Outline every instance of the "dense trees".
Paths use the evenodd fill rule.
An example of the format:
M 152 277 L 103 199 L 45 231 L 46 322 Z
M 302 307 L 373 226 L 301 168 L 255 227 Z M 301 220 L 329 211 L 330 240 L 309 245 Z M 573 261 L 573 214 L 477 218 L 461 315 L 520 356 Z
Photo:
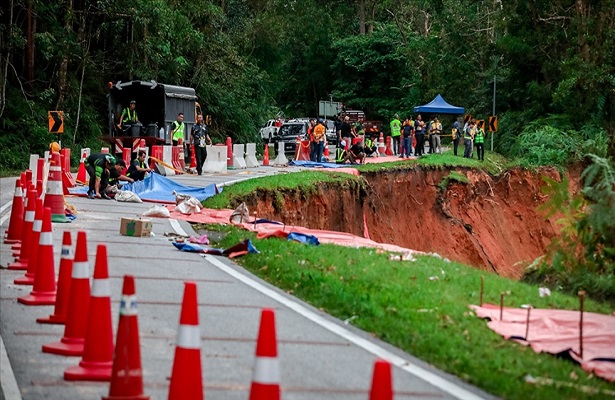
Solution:
M 466 107 L 471 114 L 486 116 L 491 114 L 494 75 L 497 81 L 496 111 L 501 117 L 500 150 L 510 151 L 509 138 L 522 132 L 528 121 L 542 120 L 566 131 L 581 131 L 584 124 L 604 129 L 612 140 L 615 128 L 615 0 L 535 0 L 531 1 L 439 0 L 394 1 L 350 0 L 331 2 L 320 0 L 237 0 L 180 2 L 173 0 L 51 0 L 8 0 L 2 7 L 0 78 L 1 147 L 14 150 L 0 161 L 2 167 L 23 168 L 24 153 L 43 150 L 50 138 L 46 131 L 46 110 L 58 108 L 66 112 L 67 133 L 62 138 L 65 144 L 79 146 L 93 144 L 106 127 L 106 81 L 141 79 L 195 87 L 202 103 L 213 116 L 213 134 L 221 139 L 229 134 L 239 140 L 256 137 L 257 126 L 280 110 L 288 116 L 316 115 L 318 100 L 333 98 L 353 107 L 365 109 L 371 119 L 388 120 L 393 112 L 409 113 L 413 106 L 430 100 L 439 92 L 450 102 Z M 26 138 L 17 143 L 14 135 Z

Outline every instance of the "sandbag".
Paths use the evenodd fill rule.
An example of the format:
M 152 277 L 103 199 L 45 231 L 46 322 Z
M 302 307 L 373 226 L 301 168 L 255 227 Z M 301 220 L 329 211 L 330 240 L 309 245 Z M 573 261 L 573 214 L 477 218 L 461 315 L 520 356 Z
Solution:
M 169 211 L 166 207 L 162 205 L 156 204 L 151 207 L 142 214 L 144 216 L 153 217 L 170 218 L 170 213 Z
M 136 193 L 126 190 L 125 191 L 119 190 L 115 195 L 115 200 L 119 202 L 125 202 L 142 203 L 142 201 Z

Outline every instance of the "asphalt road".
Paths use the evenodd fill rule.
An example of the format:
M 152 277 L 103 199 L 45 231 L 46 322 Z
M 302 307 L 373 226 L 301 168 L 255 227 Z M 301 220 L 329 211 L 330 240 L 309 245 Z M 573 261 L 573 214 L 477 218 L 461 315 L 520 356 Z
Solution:
M 77 219 L 69 224 L 53 224 L 53 237 L 56 272 L 59 266 L 59 255 L 63 230 L 73 233 L 73 244 L 78 230 L 87 231 L 90 268 L 92 272 L 97 244 L 106 244 L 108 248 L 114 335 L 117 324 L 123 274 L 133 274 L 136 279 L 143 372 L 145 391 L 153 400 L 167 397 L 175 346 L 184 281 L 197 281 L 200 320 L 201 354 L 205 395 L 208 400 L 248 399 L 260 314 L 262 307 L 275 308 L 281 377 L 282 398 L 287 400 L 368 399 L 374 361 L 381 357 L 393 363 L 393 380 L 396 399 L 487 399 L 493 397 L 347 324 L 329 316 L 259 279 L 226 258 L 177 251 L 163 234 L 169 232 L 195 234 L 188 222 L 165 219 L 153 219 L 154 236 L 145 238 L 124 237 L 119 234 L 120 217 L 137 217 L 153 205 L 67 197 L 67 202 L 78 207 Z M 1 385 L 0 399 L 46 399 L 98 399 L 108 394 L 109 384 L 97 382 L 68 382 L 63 379 L 64 370 L 79 363 L 80 357 L 66 357 L 42 353 L 41 345 L 60 340 L 64 331 L 63 325 L 40 325 L 34 319 L 52 314 L 53 306 L 24 306 L 16 301 L 18 297 L 28 294 L 31 287 L 14 285 L 12 281 L 24 272 L 3 269 L 12 261 L 10 246 L 2 243 L 0 251 L 0 333 L 3 344 L 0 349 Z M 214 182 L 220 185 L 264 175 L 297 171 L 297 168 L 261 167 L 256 169 L 232 171 L 224 174 L 173 177 L 182 183 L 202 187 Z M 8 225 L 15 178 L 0 179 L 0 223 L 3 233 Z

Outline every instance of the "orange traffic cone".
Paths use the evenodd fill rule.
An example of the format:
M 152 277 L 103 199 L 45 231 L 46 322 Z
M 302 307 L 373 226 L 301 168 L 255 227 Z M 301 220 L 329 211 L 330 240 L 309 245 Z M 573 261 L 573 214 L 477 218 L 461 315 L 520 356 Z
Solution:
M 57 288 L 56 301 L 54 309 L 54 313 L 45 318 L 46 317 L 36 319 L 37 323 L 54 324 L 64 324 L 66 320 L 66 315 L 68 307 L 69 295 L 73 263 L 72 244 L 71 233 L 68 231 L 64 231 L 62 245 Z
M 269 149 L 268 151 L 269 145 L 266 143 L 264 147 L 263 164 L 263 166 L 269 166 L 269 161 L 270 163 L 269 156 Z
M 48 207 L 44 209 L 42 228 L 40 235 L 37 266 L 34 278 L 33 290 L 31 291 L 30 295 L 18 298 L 18 302 L 27 305 L 54 305 L 56 300 L 56 285 L 52 234 L 51 211 Z
M 30 255 L 27 262 L 27 269 L 25 275 L 14 280 L 14 284 L 19 285 L 34 285 L 34 279 L 38 265 L 38 256 L 40 244 L 40 236 L 42 228 L 42 223 L 44 211 L 43 200 L 37 197 L 35 204 L 36 203 L 35 219 L 34 219 L 32 231 L 30 238 L 31 245 L 30 246 Z
M 391 136 L 387 136 L 386 139 L 386 144 L 385 155 L 389 156 L 394 155 L 393 151 L 392 150 L 392 138 Z
M 69 302 L 67 311 L 64 335 L 60 341 L 47 344 L 42 347 L 43 352 L 68 356 L 77 356 L 82 355 L 84 346 L 85 335 L 87 326 L 87 316 L 89 311 L 90 295 L 89 269 L 88 262 L 86 233 L 80 230 L 77 235 L 76 247 L 71 278 L 69 297 Z
M 64 371 L 64 380 L 97 381 L 110 381 L 113 362 L 113 341 L 110 292 L 108 271 L 107 246 L 99 243 L 97 250 L 90 301 L 84 347 L 82 359 L 78 366 L 70 367 Z
M 49 207 L 51 209 L 53 222 L 65 223 L 72 222 L 65 217 L 62 179 L 62 169 L 60 165 L 60 153 L 53 153 L 51 163 L 49 168 L 49 172 L 47 184 L 47 190 L 44 201 L 45 207 Z
M 22 226 L 22 230 L 21 249 L 19 255 L 19 259 L 15 262 L 8 265 L 8 269 L 15 270 L 26 270 L 27 268 L 31 245 L 31 238 L 34 219 L 36 202 L 35 203 L 36 195 L 35 190 L 28 190 L 26 205 Z
M 21 249 L 21 242 L 23 233 L 23 222 L 25 214 L 26 205 L 27 199 L 27 191 L 28 187 L 26 184 L 26 172 L 22 172 L 20 177 L 17 181 L 21 189 L 22 195 L 22 210 L 21 215 L 19 219 L 19 225 L 17 229 L 19 230 L 19 234 L 16 238 L 16 241 L 12 243 L 11 249 L 14 250 Z M 8 232 L 5 233 L 8 234 Z
M 195 151 L 195 147 L 193 143 L 190 147 L 191 149 L 190 164 L 190 168 L 197 168 Z
M 10 217 L 9 226 L 7 230 L 7 235 L 3 243 L 10 244 L 16 243 L 20 241 L 23 216 L 24 209 L 23 206 L 23 193 L 19 179 L 15 183 L 15 188 Z
M 83 152 L 78 171 L 76 178 L 76 182 L 80 183 L 85 185 L 88 181 L 87 177 L 87 173 L 85 165 L 86 153 L 87 152 Z
M 103 400 L 148 400 L 150 397 L 143 394 L 143 385 L 138 323 L 136 295 L 134 277 L 131 275 L 125 275 L 123 283 L 122 296 L 120 304 L 120 314 L 116 338 L 116 344 L 109 392 L 109 396 L 103 398 Z
M 328 146 L 328 142 L 326 140 L 324 144 L 324 149 L 323 154 L 325 157 L 329 157 L 330 153 Z
M 261 318 L 256 351 L 256 356 L 249 400 L 279 400 L 281 395 L 280 390 L 280 375 L 279 362 L 277 356 L 277 343 L 275 325 L 275 314 L 273 309 L 263 309 L 261 313 Z
M 185 282 L 185 286 L 181 312 L 174 359 L 168 397 L 169 400 L 179 400 L 188 399 L 195 400 L 204 399 L 202 376 L 199 323 L 197 303 L 197 288 L 195 282 Z
M 393 400 L 392 378 L 391 369 L 391 365 L 386 361 L 379 359 L 374 363 L 374 370 L 371 389 L 370 390 L 370 400 Z

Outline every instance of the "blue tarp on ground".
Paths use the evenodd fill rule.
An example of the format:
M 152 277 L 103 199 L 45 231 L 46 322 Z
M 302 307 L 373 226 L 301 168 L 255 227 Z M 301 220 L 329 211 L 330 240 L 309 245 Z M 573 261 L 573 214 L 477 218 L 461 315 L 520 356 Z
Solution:
M 427 104 L 419 106 L 414 107 L 414 112 L 417 113 L 442 114 L 464 114 L 465 110 L 463 107 L 459 107 L 451 105 L 444 100 L 439 93 L 434 100 Z
M 134 183 L 127 183 L 122 186 L 122 190 L 128 190 L 137 194 L 143 201 L 147 201 L 161 203 L 175 203 L 175 196 L 172 191 L 192 196 L 202 201 L 216 194 L 216 188 L 215 184 L 210 184 L 204 188 L 200 188 L 182 185 L 156 173 L 152 173 L 142 181 L 138 181 Z M 81 195 L 86 195 L 88 190 L 88 186 L 70 189 L 70 194 Z M 218 191 L 221 192 L 223 188 L 219 188 Z

